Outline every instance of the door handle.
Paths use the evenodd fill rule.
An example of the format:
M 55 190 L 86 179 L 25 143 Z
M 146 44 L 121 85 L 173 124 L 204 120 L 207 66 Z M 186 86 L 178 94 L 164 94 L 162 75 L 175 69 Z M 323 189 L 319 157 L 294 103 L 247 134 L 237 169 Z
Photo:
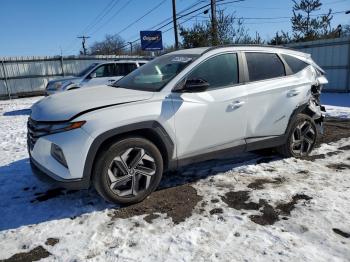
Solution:
M 233 110 L 237 109 L 241 107 L 246 103 L 243 101 L 235 101 L 231 103 L 230 103 L 229 107 L 232 111 Z
M 114 82 L 116 80 L 112 79 L 109 79 L 108 82 Z
M 288 97 L 292 97 L 296 96 L 300 94 L 300 91 L 296 90 L 292 90 L 288 92 L 287 95 Z

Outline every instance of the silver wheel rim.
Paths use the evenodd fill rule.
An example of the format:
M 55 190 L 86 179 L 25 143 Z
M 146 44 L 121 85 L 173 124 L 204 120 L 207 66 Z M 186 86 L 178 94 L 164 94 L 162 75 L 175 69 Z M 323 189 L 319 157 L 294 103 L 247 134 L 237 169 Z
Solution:
M 151 181 L 153 177 L 156 172 L 156 167 L 155 160 L 142 148 L 133 147 L 135 148 L 129 148 L 114 158 L 110 164 L 108 170 L 108 184 L 113 193 L 121 197 L 129 197 L 136 196 L 141 193 L 145 191 L 150 187 Z
M 296 156 L 304 156 L 308 154 L 311 150 L 315 142 L 316 136 L 316 132 L 313 127 L 311 123 L 308 121 L 304 121 L 302 122 L 296 126 L 292 135 L 291 144 L 291 149 L 292 153 Z

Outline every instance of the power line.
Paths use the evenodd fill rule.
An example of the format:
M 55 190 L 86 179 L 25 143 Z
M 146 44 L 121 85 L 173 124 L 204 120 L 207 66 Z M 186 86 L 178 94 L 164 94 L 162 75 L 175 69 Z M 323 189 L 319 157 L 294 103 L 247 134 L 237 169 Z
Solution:
M 95 27 L 99 22 L 103 20 L 104 17 L 108 15 L 119 2 L 121 0 L 111 0 L 100 13 L 96 16 L 94 20 L 87 25 L 83 31 L 85 33 Z
M 151 13 L 157 9 L 167 1 L 168 0 L 163 0 L 151 9 L 148 11 L 143 15 L 134 21 L 118 32 L 117 31 L 118 36 L 120 34 L 138 22 Z
M 113 9 L 120 0 L 111 0 L 93 20 L 82 30 L 80 34 L 84 34 L 89 30 L 90 30 L 104 18 L 109 12 L 113 10 Z M 69 51 L 73 49 L 74 48 L 70 48 L 74 45 L 75 46 L 77 45 L 76 40 L 77 39 L 73 39 L 65 49 L 64 47 L 64 52 L 68 50 Z
M 132 2 L 134 0 L 129 0 L 119 9 L 104 23 L 94 31 L 90 34 L 93 35 L 96 33 L 106 25 L 118 14 Z
M 179 15 L 191 9 L 199 4 L 203 2 L 205 2 L 205 0 L 199 0 L 197 1 L 191 5 L 178 12 L 177 11 L 177 15 Z M 167 22 L 171 21 L 171 22 L 166 24 L 167 25 L 171 23 L 172 23 L 172 18 L 173 17 L 169 17 L 167 18 L 153 26 L 147 29 L 150 30 L 158 30 L 154 28 L 156 28 L 161 25 Z M 131 39 L 136 37 L 140 34 L 136 34 L 127 39 L 127 41 L 131 40 Z
M 239 17 L 245 20 L 266 20 L 283 19 L 290 19 L 294 17 L 289 16 L 286 16 L 282 17 Z M 321 14 L 311 14 L 310 16 L 314 17 L 317 16 L 321 16 L 328 15 L 328 13 L 325 13 Z M 347 11 L 338 11 L 336 12 L 332 12 L 331 15 L 344 13 Z

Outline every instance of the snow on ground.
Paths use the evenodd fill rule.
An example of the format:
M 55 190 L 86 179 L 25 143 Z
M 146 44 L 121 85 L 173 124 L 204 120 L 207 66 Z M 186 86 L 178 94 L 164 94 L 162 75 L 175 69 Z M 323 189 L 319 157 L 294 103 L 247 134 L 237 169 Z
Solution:
M 326 105 L 326 116 L 328 116 L 340 118 L 350 118 L 350 93 L 322 93 L 321 96 L 321 103 L 325 105 Z
M 46 194 L 52 187 L 38 181 L 31 173 L 26 148 L 26 121 L 29 112 L 28 107 L 39 98 L 31 98 L 9 101 L 0 101 L 0 237 L 0 261 L 19 253 L 29 253 L 40 246 L 47 254 L 42 256 L 44 261 L 141 261 L 292 261 L 348 261 L 350 257 L 350 239 L 336 233 L 350 233 L 350 138 L 345 138 L 329 144 L 323 144 L 313 152 L 314 157 L 308 160 L 282 159 L 275 156 L 265 157 L 254 154 L 248 154 L 230 159 L 213 161 L 188 167 L 177 173 L 174 178 L 165 178 L 164 186 L 179 186 L 188 184 L 197 190 L 197 194 L 202 197 L 188 218 L 184 222 L 174 223 L 172 218 L 161 212 L 151 223 L 144 221 L 145 215 L 117 218 L 112 216 L 120 209 L 104 202 L 93 190 L 76 192 L 72 191 L 50 190 L 50 194 Z M 350 109 L 345 107 L 342 116 L 350 118 Z M 330 110 L 330 116 L 339 116 L 338 110 Z M 185 178 L 191 177 L 191 183 Z

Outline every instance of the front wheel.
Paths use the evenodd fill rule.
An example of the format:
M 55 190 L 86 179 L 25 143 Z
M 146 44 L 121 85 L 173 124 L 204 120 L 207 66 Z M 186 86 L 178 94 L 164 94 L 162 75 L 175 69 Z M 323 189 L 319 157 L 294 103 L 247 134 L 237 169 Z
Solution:
M 286 143 L 278 148 L 277 147 L 278 152 L 287 157 L 292 157 L 301 158 L 307 156 L 313 149 L 315 145 L 317 138 L 317 129 L 315 124 L 312 118 L 304 114 L 299 114 L 296 118 L 289 131 L 287 135 L 288 137 Z
M 139 137 L 129 137 L 116 142 L 103 150 L 98 157 L 95 166 L 93 176 L 93 183 L 99 194 L 107 200 L 114 203 L 127 204 L 137 203 L 141 201 L 157 188 L 161 179 L 163 171 L 163 162 L 161 154 L 156 146 L 146 139 Z

